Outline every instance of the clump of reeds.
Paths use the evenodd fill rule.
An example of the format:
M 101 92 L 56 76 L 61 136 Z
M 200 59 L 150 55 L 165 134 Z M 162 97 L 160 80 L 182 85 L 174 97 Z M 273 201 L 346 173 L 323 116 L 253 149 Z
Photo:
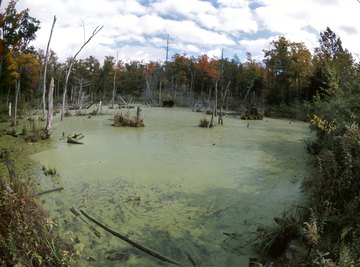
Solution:
M 213 114 L 212 117 L 210 121 L 204 116 L 204 118 L 200 119 L 199 127 L 206 128 L 212 128 L 214 127 L 213 122 Z
M 53 176 L 57 174 L 57 172 L 56 168 L 52 167 L 45 168 L 47 167 L 43 166 L 42 169 L 45 176 Z
M 26 142 L 33 143 L 39 142 L 39 141 L 47 139 L 49 137 L 46 133 L 43 127 L 42 127 L 37 123 L 33 120 L 28 120 L 28 123 L 23 126 L 22 133 Z
M 142 110 L 138 106 L 136 116 L 131 116 L 129 112 L 129 111 L 123 115 L 124 114 L 120 113 L 115 114 L 114 119 L 114 123 L 113 125 L 117 127 L 123 126 L 128 127 L 145 127 L 143 119 L 140 115 L 140 111 Z
M 207 118 L 202 118 L 204 119 L 200 119 L 199 127 L 208 128 L 210 123 L 209 119 L 208 121 Z

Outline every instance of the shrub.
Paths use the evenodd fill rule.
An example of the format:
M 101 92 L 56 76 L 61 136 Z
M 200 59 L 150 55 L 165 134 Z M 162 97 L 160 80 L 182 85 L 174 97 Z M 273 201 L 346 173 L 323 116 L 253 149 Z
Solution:
M 0 213 L 0 249 L 1 253 L 0 262 L 0 266 L 65 266 L 74 265 L 75 257 L 75 252 L 72 245 L 65 243 L 56 236 L 56 226 L 52 221 L 47 218 L 45 213 L 35 200 L 31 192 L 31 180 L 23 181 L 17 177 L 15 181 L 9 182 L 5 177 L 0 177 Z
M 145 127 L 142 116 L 141 118 L 140 115 L 140 108 L 138 107 L 136 116 L 133 116 L 131 117 L 129 112 L 127 112 L 124 116 L 122 113 L 118 114 L 120 113 L 115 114 L 114 119 L 114 123 L 113 125 L 117 127 L 123 126 L 134 127 Z

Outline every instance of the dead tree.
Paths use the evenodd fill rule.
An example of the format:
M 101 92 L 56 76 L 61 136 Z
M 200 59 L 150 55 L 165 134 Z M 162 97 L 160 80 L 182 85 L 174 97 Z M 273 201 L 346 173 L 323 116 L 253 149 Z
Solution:
M 113 79 L 113 83 L 112 98 L 111 100 L 112 108 L 114 108 L 114 105 L 116 93 L 116 80 L 117 72 L 118 56 L 118 52 L 117 50 L 117 55 L 115 65 L 115 67 Z
M 21 78 L 20 80 L 21 72 L 22 68 L 20 67 L 19 73 L 19 77 L 16 82 L 15 87 L 15 95 L 14 112 L 14 117 L 12 133 L 15 137 L 16 135 L 17 117 L 17 109 L 18 101 L 21 85 Z
M 49 87 L 48 100 L 48 106 L 47 117 L 47 121 L 45 129 L 45 133 L 47 138 L 49 138 L 51 134 L 52 130 L 53 109 L 53 101 L 54 83 L 54 79 L 55 78 L 51 77 L 50 88 Z
M 103 27 L 102 25 L 99 29 L 99 26 L 97 26 L 89 38 L 80 48 L 74 56 L 70 58 L 69 63 L 69 65 L 66 74 L 64 89 L 63 94 L 62 103 L 61 120 L 63 120 L 63 118 L 65 111 L 65 104 L 67 91 L 67 87 L 69 78 L 72 68 L 72 67 L 77 56 L 82 50 L 91 40 Z
M 51 30 L 50 35 L 47 46 L 46 51 L 45 58 L 43 83 L 43 93 L 42 98 L 43 112 L 42 116 L 44 117 L 45 115 L 46 105 L 45 101 L 46 89 L 46 81 L 47 67 L 49 59 L 49 49 L 51 40 L 54 27 L 56 20 L 56 16 L 54 16 L 53 21 L 52 27 Z
M 224 125 L 223 124 L 223 110 L 225 102 L 226 97 L 229 87 L 231 83 L 231 81 L 229 81 L 227 86 L 224 92 L 223 88 L 221 91 L 221 99 L 222 97 L 220 108 L 218 120 L 218 124 Z

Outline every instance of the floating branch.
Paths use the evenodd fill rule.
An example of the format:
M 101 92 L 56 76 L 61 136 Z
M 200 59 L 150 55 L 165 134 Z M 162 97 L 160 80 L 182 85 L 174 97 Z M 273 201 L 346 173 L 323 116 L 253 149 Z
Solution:
M 99 226 L 108 232 L 128 243 L 142 251 L 162 261 L 170 263 L 179 266 L 181 265 L 175 261 L 163 256 L 152 250 L 139 244 L 132 240 L 131 240 L 124 235 L 120 233 L 114 231 L 100 222 L 93 218 L 87 214 L 82 210 L 80 210 L 80 211 L 85 217 Z
M 61 187 L 58 187 L 60 188 L 56 188 L 43 191 L 37 194 L 37 196 L 43 195 L 45 194 L 54 192 L 63 190 L 65 188 Z
M 98 231 L 85 220 L 77 210 L 73 207 L 71 208 L 70 209 L 70 210 L 74 215 L 82 220 L 90 229 L 94 234 L 96 237 L 100 238 L 101 236 L 100 232 Z

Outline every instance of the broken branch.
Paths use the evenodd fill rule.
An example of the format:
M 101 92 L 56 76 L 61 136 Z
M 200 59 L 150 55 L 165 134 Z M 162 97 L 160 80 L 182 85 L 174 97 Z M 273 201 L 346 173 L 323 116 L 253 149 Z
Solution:
M 37 196 L 38 196 L 49 193 L 63 190 L 65 188 L 63 187 L 58 187 L 60 188 L 56 188 L 43 191 L 37 194 Z
M 142 251 L 152 256 L 165 262 L 171 263 L 175 265 L 180 266 L 180 264 L 176 262 L 175 261 L 163 256 L 152 250 L 139 244 L 132 240 L 131 240 L 124 235 L 120 233 L 114 231 L 102 223 L 93 218 L 87 214 L 82 210 L 79 211 L 88 219 L 102 228 L 108 232 L 128 243 Z

